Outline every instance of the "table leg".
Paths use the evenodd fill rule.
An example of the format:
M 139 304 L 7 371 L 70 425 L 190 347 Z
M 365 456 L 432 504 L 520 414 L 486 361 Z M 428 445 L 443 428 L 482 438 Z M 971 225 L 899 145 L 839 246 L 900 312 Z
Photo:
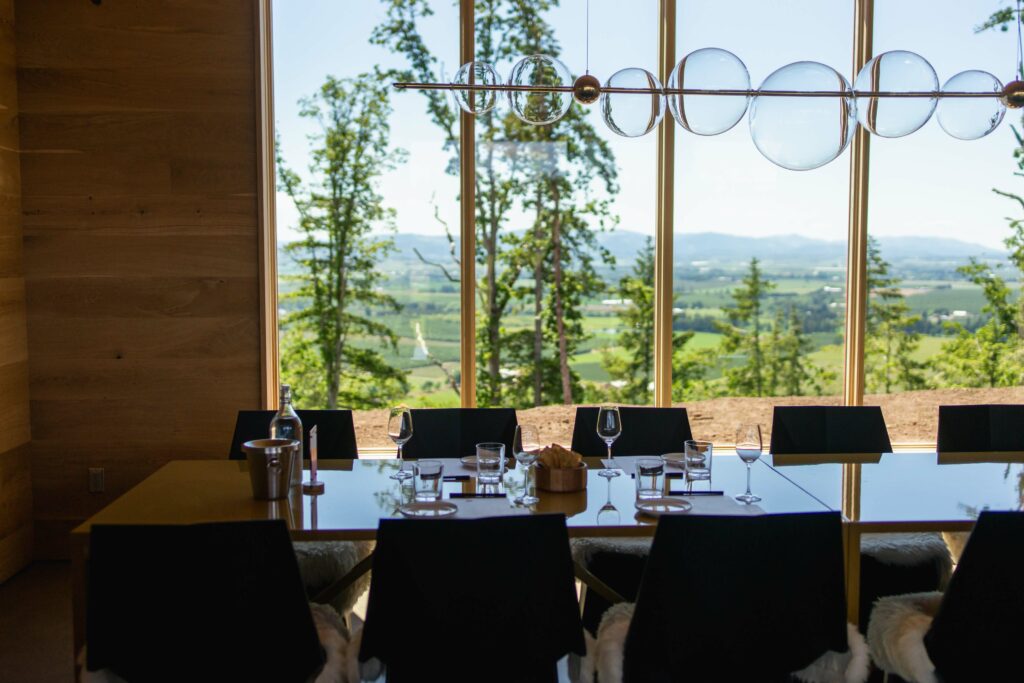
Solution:
M 343 577 L 324 588 L 312 598 L 312 602 L 321 603 L 329 603 L 339 596 L 348 587 L 366 573 L 371 570 L 373 554 L 372 552 L 361 560 L 348 572 Z
M 574 561 L 574 571 L 576 578 L 580 579 L 584 586 L 584 597 L 587 589 L 592 590 L 609 602 L 613 604 L 625 602 L 625 598 L 618 593 L 580 564 Z
M 860 555 L 861 535 L 859 528 L 854 524 L 847 522 L 844 526 L 844 552 L 846 565 L 847 621 L 854 624 L 859 624 L 860 582 L 860 571 L 861 559 Z
M 75 681 L 79 680 L 80 670 L 78 658 L 85 644 L 86 618 L 86 596 L 88 547 L 89 535 L 73 533 L 70 536 L 71 564 L 71 583 L 73 630 L 73 642 L 72 663 Z

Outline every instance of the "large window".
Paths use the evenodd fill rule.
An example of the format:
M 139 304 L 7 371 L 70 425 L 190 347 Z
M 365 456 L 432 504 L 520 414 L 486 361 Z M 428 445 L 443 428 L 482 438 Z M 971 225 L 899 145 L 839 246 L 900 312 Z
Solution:
M 274 3 L 274 106 L 279 159 L 277 208 L 282 381 L 294 385 L 300 407 L 354 407 L 360 446 L 386 446 L 383 408 L 400 402 L 414 406 L 501 405 L 536 411 L 549 439 L 568 441 L 576 403 L 686 404 L 697 435 L 728 443 L 738 421 L 768 422 L 776 404 L 856 402 L 855 373 L 866 373 L 865 403 L 882 404 L 895 442 L 934 440 L 936 406 L 942 403 L 1021 401 L 1020 272 L 1003 241 L 1017 233 L 1005 216 L 1020 217 L 1021 203 L 991 191 L 1018 192 L 1018 143 L 1008 124 L 980 141 L 964 142 L 948 137 L 934 120 L 908 138 L 871 137 L 867 220 L 850 225 L 850 149 L 814 171 L 783 170 L 758 151 L 810 142 L 812 134 L 794 136 L 783 104 L 779 135 L 752 140 L 749 115 L 721 135 L 701 136 L 682 129 L 666 106 L 660 127 L 671 127 L 675 141 L 660 154 L 657 126 L 640 138 L 619 135 L 604 121 L 602 104 L 572 104 L 566 117 L 547 125 L 529 125 L 518 118 L 502 93 L 494 110 L 473 117 L 473 144 L 460 142 L 461 111 L 456 96 L 444 91 L 395 91 L 393 81 L 452 81 L 466 53 L 459 39 L 472 35 L 475 59 L 492 63 L 505 81 L 520 58 L 540 53 L 558 58 L 574 77 L 588 69 L 603 82 L 630 66 L 661 76 L 659 66 L 705 47 L 728 49 L 744 62 L 754 89 L 782 66 L 803 60 L 825 64 L 852 82 L 856 2 L 664 0 L 623 5 L 613 0 L 591 0 L 588 52 L 586 6 L 581 2 L 522 3 L 476 0 L 472 18 L 464 0 Z M 947 0 L 940 3 L 874 1 L 873 55 L 897 48 L 917 52 L 933 63 L 941 84 L 955 72 L 981 68 L 1009 81 L 1015 33 L 976 30 L 989 10 Z M 848 234 L 866 231 L 872 239 L 866 262 L 870 292 L 864 357 L 846 358 L 847 311 L 862 295 L 848 289 Z M 644 126 L 647 98 L 624 95 L 610 105 L 623 133 Z M 674 16 L 673 40 L 659 40 L 662 18 Z M 641 85 L 644 73 L 619 74 L 616 85 Z M 476 254 L 466 262 L 460 248 L 472 237 Z M 672 362 L 655 364 L 658 343 Z
M 1011 110 L 1000 127 L 983 139 L 963 142 L 950 136 L 940 126 L 936 116 L 911 136 L 890 139 L 873 135 L 871 141 L 868 227 L 870 300 L 866 346 L 866 403 L 881 405 L 894 440 L 928 442 L 935 440 L 937 409 L 940 404 L 1020 402 L 1021 398 L 1021 345 L 1017 329 L 1020 270 L 1008 260 L 1004 240 L 1014 234 L 1006 217 L 1021 218 L 1021 204 L 992 191 L 1022 192 L 1013 127 L 1020 123 Z M 1009 82 L 1015 62 L 1016 33 L 993 30 L 977 32 L 992 7 L 946 0 L 939 2 L 876 0 L 874 24 L 874 54 L 906 49 L 929 60 L 941 84 L 958 72 L 978 68 Z M 926 15 L 943 21 L 920 21 Z M 1003 321 L 993 310 L 1005 311 Z

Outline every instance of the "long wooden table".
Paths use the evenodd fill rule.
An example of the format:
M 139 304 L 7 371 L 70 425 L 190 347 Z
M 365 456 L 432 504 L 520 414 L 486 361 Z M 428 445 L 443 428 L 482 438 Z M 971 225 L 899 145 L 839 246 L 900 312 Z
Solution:
M 259 501 L 252 499 L 247 462 L 214 460 L 172 461 L 75 529 L 71 535 L 75 653 L 84 644 L 86 568 L 89 532 L 93 524 L 178 524 L 265 519 L 286 519 L 294 540 L 373 540 L 380 518 L 399 516 L 397 507 L 408 499 L 408 484 L 404 489 L 390 477 L 398 467 L 397 460 L 324 460 L 319 475 L 325 483 L 325 494 L 314 497 L 296 493 L 282 501 Z M 461 498 L 453 501 L 460 507 L 457 517 L 550 513 L 565 513 L 570 536 L 652 536 L 657 521 L 635 513 L 635 481 L 627 474 L 609 480 L 597 474 L 603 467 L 600 459 L 588 459 L 588 483 L 586 491 L 575 493 L 538 493 L 540 503 L 526 508 L 514 505 L 513 498 L 523 486 L 523 471 L 516 467 L 505 474 L 507 498 Z M 764 499 L 751 507 L 734 501 L 732 496 L 745 490 L 746 467 L 735 455 L 716 455 L 713 461 L 711 486 L 725 495 L 688 497 L 695 507 L 690 514 L 750 514 L 824 511 L 830 508 L 766 464 L 755 464 L 752 477 L 753 491 Z M 445 475 L 470 475 L 467 481 L 445 482 L 444 494 L 476 491 L 475 472 L 447 459 Z M 671 491 L 685 487 L 681 479 L 667 480 Z M 707 489 L 709 484 L 699 483 L 694 487 Z M 669 466 L 669 473 L 681 474 Z M 609 503 L 618 514 L 611 514 Z

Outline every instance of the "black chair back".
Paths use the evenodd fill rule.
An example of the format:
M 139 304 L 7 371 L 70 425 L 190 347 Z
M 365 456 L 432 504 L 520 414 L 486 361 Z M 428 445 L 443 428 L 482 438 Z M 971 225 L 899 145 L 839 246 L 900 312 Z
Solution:
M 465 520 L 380 520 L 367 613 L 359 659 L 365 661 L 374 656 L 386 665 L 388 683 L 436 679 L 448 681 L 556 681 L 556 662 L 571 651 L 583 655 L 584 643 L 564 515 L 536 515 Z M 457 652 L 449 662 L 443 654 Z
M 412 409 L 413 437 L 403 446 L 403 457 L 410 459 L 438 457 L 461 457 L 476 454 L 476 444 L 484 442 L 503 442 L 506 447 L 506 457 L 512 459 L 512 443 L 517 422 L 515 410 L 510 408 L 447 408 L 443 409 Z
M 892 452 L 892 447 L 880 406 L 775 406 L 773 416 L 770 450 L 771 454 L 790 455 L 831 454 L 877 454 Z
M 1024 608 L 1024 588 L 1021 583 L 1021 570 L 1024 565 L 1024 512 L 982 511 L 980 515 L 946 591 L 938 612 L 925 638 L 925 646 L 941 680 L 947 683 L 1019 679 L 1021 668 L 1019 650 L 1024 632 L 1020 624 Z
M 939 453 L 977 452 L 1024 452 L 1024 405 L 960 405 L 958 406 L 939 406 L 939 414 L 937 444 Z
M 303 426 L 304 437 L 303 444 L 303 459 L 309 459 L 309 430 L 314 426 L 318 426 L 318 459 L 354 459 L 358 457 L 358 452 L 351 410 L 298 410 L 297 412 Z M 241 444 L 251 440 L 268 438 L 270 423 L 276 411 L 266 410 L 242 410 L 238 412 L 228 458 L 243 461 L 246 457 Z
M 841 516 L 838 512 L 821 513 L 753 516 L 661 516 L 626 639 L 624 655 L 624 682 L 633 683 L 660 681 L 773 681 L 804 668 L 826 651 L 847 651 L 847 636 Z
M 622 424 L 622 433 L 613 444 L 612 453 L 619 456 L 652 455 L 683 451 L 685 441 L 693 438 L 685 408 L 624 407 L 619 407 Z M 599 407 L 577 407 L 571 449 L 586 457 L 605 457 L 608 449 L 596 432 Z
M 170 525 L 92 526 L 88 565 L 86 642 L 88 670 L 109 669 L 127 681 L 235 680 L 240 681 L 308 681 L 325 662 L 286 525 L 282 520 L 180 526 Z

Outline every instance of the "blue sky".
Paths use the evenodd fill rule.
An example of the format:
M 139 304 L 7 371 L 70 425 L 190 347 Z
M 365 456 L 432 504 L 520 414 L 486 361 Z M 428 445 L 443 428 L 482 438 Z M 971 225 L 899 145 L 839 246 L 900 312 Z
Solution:
M 1014 177 L 1013 137 L 1009 124 L 1020 120 L 1011 112 L 997 131 L 980 141 L 964 142 L 945 135 L 934 118 L 920 131 L 901 139 L 872 138 L 869 225 L 874 235 L 914 235 L 952 237 L 997 247 L 1007 232 L 1004 217 L 1013 213 L 1012 203 L 991 193 L 991 187 L 1024 190 L 1023 180 Z M 765 160 L 752 143 L 746 118 L 724 135 L 703 139 L 677 128 L 676 232 L 715 231 L 754 236 L 792 233 L 842 241 L 846 234 L 849 150 L 825 167 L 809 172 L 786 171 Z M 782 0 L 762 1 L 679 0 L 677 55 L 712 46 L 731 50 L 746 63 L 755 87 L 778 66 L 807 59 L 828 64 L 851 80 L 852 1 L 846 0 Z M 305 171 L 309 123 L 298 118 L 297 100 L 317 90 L 328 73 L 342 78 L 370 70 L 374 64 L 402 66 L 402 59 L 366 42 L 371 30 L 384 15 L 380 0 L 276 0 L 274 7 L 275 116 L 285 158 L 294 170 Z M 931 62 L 942 82 L 963 69 L 986 69 L 1005 82 L 1011 78 L 1015 62 L 1015 34 L 998 32 L 975 34 L 972 28 L 1005 3 L 995 0 L 875 0 L 874 54 L 898 48 L 916 52 Z M 397 212 L 400 232 L 441 234 L 443 228 L 434 218 L 434 202 L 443 220 L 458 225 L 457 179 L 442 174 L 448 157 L 441 149 L 441 136 L 425 115 L 422 96 L 415 93 L 395 93 L 391 142 L 409 152 L 408 162 L 381 178 L 381 192 Z M 603 80 L 620 68 L 637 65 L 656 72 L 658 0 L 591 0 L 590 71 Z M 621 190 L 615 202 L 621 228 L 654 234 L 656 134 L 637 139 L 620 138 L 606 127 L 595 106 L 591 109 L 597 129 L 611 143 L 619 165 Z M 435 15 L 422 26 L 426 41 L 442 61 L 446 79 L 458 68 L 457 8 L 450 0 L 434 0 Z M 562 59 L 574 75 L 584 71 L 583 0 L 566 0 L 548 17 L 562 45 Z M 294 210 L 286 197 L 278 196 L 278 229 L 281 240 L 293 237 Z M 497 66 L 504 76 L 508 64 Z

